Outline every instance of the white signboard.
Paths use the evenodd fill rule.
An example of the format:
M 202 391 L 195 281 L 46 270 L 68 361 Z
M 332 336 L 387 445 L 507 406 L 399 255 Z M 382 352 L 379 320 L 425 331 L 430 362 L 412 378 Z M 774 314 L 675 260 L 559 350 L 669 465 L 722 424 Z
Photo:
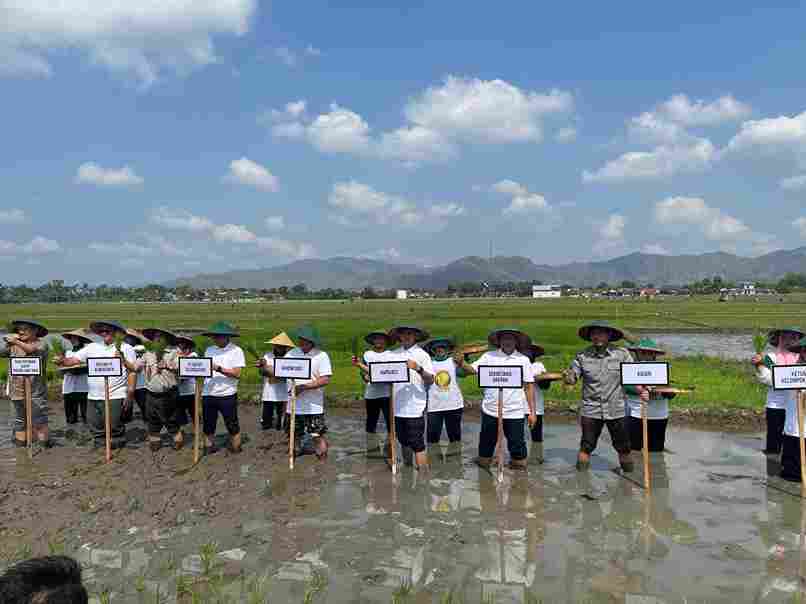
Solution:
M 512 366 L 483 365 L 478 367 L 479 388 L 502 388 L 515 389 L 523 387 L 523 367 L 519 365 Z
M 621 364 L 621 385 L 664 386 L 669 385 L 669 367 L 668 363 L 662 362 L 626 362 Z
M 123 375 L 122 359 L 113 357 L 101 357 L 97 358 L 87 358 L 88 377 L 119 377 Z
M 381 383 L 408 383 L 410 378 L 407 361 L 391 361 L 387 362 L 369 362 L 370 383 L 376 384 Z
M 41 357 L 10 357 L 9 365 L 10 371 L 10 375 L 15 377 L 24 376 L 38 376 L 42 374 Z
M 179 357 L 179 378 L 211 378 L 213 373 L 212 368 L 212 359 L 205 357 L 198 358 L 196 357 Z
M 773 388 L 777 390 L 783 390 L 806 389 L 806 364 L 800 364 L 798 365 L 777 365 L 772 367 L 772 374 Z
M 311 359 L 307 358 L 273 358 L 273 367 L 274 377 L 280 379 L 303 380 L 307 380 L 311 379 Z

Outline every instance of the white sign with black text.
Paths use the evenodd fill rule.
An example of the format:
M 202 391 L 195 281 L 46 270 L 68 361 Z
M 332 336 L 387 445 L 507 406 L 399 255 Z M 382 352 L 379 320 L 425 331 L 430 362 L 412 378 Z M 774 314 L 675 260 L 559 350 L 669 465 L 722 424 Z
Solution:
M 797 365 L 776 365 L 772 367 L 772 376 L 773 388 L 777 390 L 785 390 L 806 389 L 806 364 L 799 364 Z
M 303 380 L 307 380 L 311 379 L 311 359 L 307 358 L 298 358 L 291 357 L 287 358 L 273 358 L 273 369 L 274 377 L 280 379 Z
M 670 381 L 669 374 L 669 367 L 668 363 L 662 362 L 626 362 L 621 364 L 621 384 L 625 386 L 668 386 Z
M 213 373 L 212 366 L 212 358 L 204 357 L 179 357 L 179 377 L 184 379 L 191 378 L 211 378 Z
M 9 365 L 10 375 L 15 377 L 26 376 L 38 376 L 42 374 L 42 366 L 40 357 L 10 357 Z
M 508 366 L 488 365 L 483 365 L 478 367 L 479 388 L 500 388 L 515 389 L 523 387 L 523 367 L 519 365 Z
M 122 359 L 114 357 L 98 357 L 87 359 L 87 374 L 89 378 L 110 377 L 121 377 L 123 373 Z
M 386 362 L 370 362 L 369 367 L 370 383 L 376 384 L 387 383 L 408 383 L 410 378 L 408 365 L 407 361 L 390 361 Z

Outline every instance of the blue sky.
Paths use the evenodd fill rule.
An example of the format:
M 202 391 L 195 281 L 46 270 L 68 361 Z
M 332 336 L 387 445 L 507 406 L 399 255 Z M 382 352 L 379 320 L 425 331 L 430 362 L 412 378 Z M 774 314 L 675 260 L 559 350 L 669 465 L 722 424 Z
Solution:
M 268 3 L 255 0 L 143 0 L 139 2 L 84 0 L 0 0 L 0 264 L 3 283 L 37 283 L 54 278 L 95 283 L 143 283 L 189 274 L 276 265 L 303 257 L 360 256 L 437 265 L 467 254 L 487 255 L 490 239 L 497 254 L 528 256 L 540 264 L 606 258 L 636 251 L 670 254 L 725 250 L 748 256 L 806 244 L 806 80 L 802 75 L 804 7 L 771 1 L 762 9 L 722 1 L 656 5 L 575 3 L 343 2 Z

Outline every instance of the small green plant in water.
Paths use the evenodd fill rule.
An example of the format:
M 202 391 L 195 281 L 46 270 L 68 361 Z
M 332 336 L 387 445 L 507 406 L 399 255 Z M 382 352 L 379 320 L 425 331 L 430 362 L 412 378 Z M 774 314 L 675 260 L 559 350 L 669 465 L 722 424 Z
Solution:
M 268 576 L 263 575 L 250 578 L 246 585 L 247 599 L 247 604 L 269 604 L 269 586 L 270 582 Z
M 48 539 L 48 547 L 49 555 L 54 556 L 61 556 L 65 554 L 66 547 L 65 545 L 64 536 L 58 535 Z
M 112 600 L 111 599 L 111 593 L 109 589 L 105 588 L 100 592 L 98 594 L 98 599 L 100 604 L 111 604 Z
M 202 575 L 209 579 L 215 570 L 219 565 L 217 561 L 218 550 L 218 546 L 217 542 L 209 542 L 201 545 L 199 552 L 202 568 Z
M 318 571 L 314 571 L 306 586 L 303 602 L 305 604 L 312 604 L 316 595 L 323 591 L 327 584 L 327 579 L 324 574 Z
M 408 600 L 411 595 L 413 591 L 413 586 L 410 580 L 405 579 L 401 581 L 400 587 L 393 592 L 392 599 L 392 604 L 402 604 Z

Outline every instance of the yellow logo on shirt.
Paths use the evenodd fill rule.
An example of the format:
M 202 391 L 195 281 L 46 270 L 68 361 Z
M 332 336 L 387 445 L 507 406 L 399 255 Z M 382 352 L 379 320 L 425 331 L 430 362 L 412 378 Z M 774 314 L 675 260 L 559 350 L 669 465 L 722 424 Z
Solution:
M 441 370 L 436 374 L 435 379 L 435 383 L 441 390 L 446 391 L 448 390 L 451 384 L 452 380 L 451 376 L 449 372 L 444 370 Z

